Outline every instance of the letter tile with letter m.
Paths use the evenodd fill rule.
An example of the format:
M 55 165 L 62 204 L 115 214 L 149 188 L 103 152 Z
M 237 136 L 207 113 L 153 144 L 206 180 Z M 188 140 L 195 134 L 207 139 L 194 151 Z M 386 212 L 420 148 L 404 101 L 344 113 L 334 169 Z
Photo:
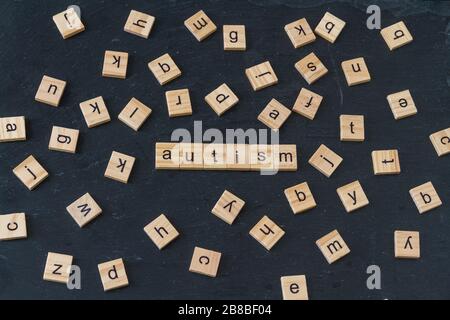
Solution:
M 131 156 L 114 151 L 113 151 L 104 175 L 106 177 L 123 183 L 127 183 L 133 167 L 135 160 L 135 158 Z
M 121 288 L 127 286 L 129 284 L 124 264 L 122 257 L 118 259 L 102 263 L 98 265 L 98 268 L 103 286 L 105 292 L 111 290 Z
M 194 36 L 199 42 L 205 39 L 217 30 L 216 26 L 203 10 L 201 10 L 183 22 L 186 27 Z
M 75 221 L 79 226 L 80 228 L 82 227 L 94 219 L 102 213 L 102 209 L 100 207 L 92 197 L 89 193 L 86 193 L 71 204 L 66 208 L 66 209 Z
M 284 236 L 285 232 L 274 222 L 267 216 L 263 216 L 263 218 L 250 230 L 249 234 L 268 250 L 269 250 Z
M 175 228 L 170 222 L 164 214 L 163 213 L 143 228 L 145 232 L 158 248 L 161 250 L 179 236 L 179 232 Z
M 329 264 L 331 264 L 340 259 L 349 253 L 350 253 L 350 250 L 336 229 L 332 231 L 315 242 L 326 259 Z

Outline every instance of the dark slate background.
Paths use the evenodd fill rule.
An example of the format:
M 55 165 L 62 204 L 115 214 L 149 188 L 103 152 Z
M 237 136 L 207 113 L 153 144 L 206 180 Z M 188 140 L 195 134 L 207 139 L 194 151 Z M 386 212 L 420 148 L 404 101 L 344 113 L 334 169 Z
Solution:
M 0 298 L 128 299 L 132 298 L 169 299 L 281 299 L 280 275 L 306 274 L 311 299 L 349 299 L 450 298 L 450 214 L 450 156 L 438 158 L 428 136 L 449 126 L 448 35 L 450 4 L 416 1 L 292 1 L 78 1 L 2 1 L 0 5 L 0 116 L 26 116 L 28 141 L 0 144 L 0 213 L 26 212 L 29 233 L 28 239 L 0 243 Z M 281 143 L 296 143 L 299 151 L 299 171 L 263 177 L 254 172 L 212 172 L 154 171 L 154 142 L 170 140 L 171 132 L 177 128 L 193 129 L 193 120 L 202 120 L 204 128 L 266 128 L 255 118 L 272 97 L 291 107 L 301 87 L 307 87 L 325 97 L 314 122 L 293 113 L 281 130 Z M 304 16 L 314 28 L 327 10 L 346 21 L 347 25 L 334 45 L 320 38 L 311 45 L 295 50 L 283 29 L 284 25 Z M 82 271 L 82 290 L 69 290 L 63 285 L 41 280 L 47 251 L 71 254 Z M 404 20 L 415 38 L 412 43 L 393 52 L 389 51 L 378 30 L 367 30 L 365 7 L 376 2 L 382 7 L 382 27 Z M 107 293 L 103 292 L 96 264 L 120 257 L 124 258 L 130 282 L 129 287 Z M 142 230 L 145 224 L 164 212 L 181 233 L 180 238 L 160 252 Z M 194 245 L 223 252 L 218 277 L 214 279 L 187 272 Z M 12 173 L 12 168 L 32 153 L 51 174 L 35 191 L 29 192 Z M 103 214 L 83 229 L 79 228 L 66 211 L 66 206 L 86 192 L 90 192 L 103 209 Z M 52 20 L 53 15 L 62 11 L 70 4 L 80 5 L 86 31 L 68 40 L 62 39 Z M 285 237 L 269 252 L 248 235 L 249 230 L 266 213 L 286 231 Z M 396 229 L 421 231 L 421 257 L 418 261 L 394 259 L 393 234 Z M 351 255 L 329 266 L 315 244 L 316 239 L 337 228 L 351 249 Z M 209 212 L 225 188 L 246 200 L 245 209 L 231 227 Z M 285 188 L 304 181 L 309 183 L 319 206 L 307 213 L 294 216 L 283 193 Z M 102 177 L 112 150 L 135 156 L 137 160 L 127 186 Z M 55 108 L 35 102 L 34 96 L 43 74 L 66 80 L 68 84 L 59 108 Z M 336 188 L 357 179 L 361 180 L 371 205 L 351 214 L 346 213 L 336 193 Z M 342 114 L 365 114 L 367 140 L 363 143 L 343 143 L 339 141 L 338 116 Z M 399 150 L 402 172 L 399 176 L 373 176 L 370 151 L 395 147 Z M 153 108 L 152 115 L 137 134 L 118 120 L 117 115 L 132 96 Z M 93 129 L 86 128 L 78 103 L 99 95 L 103 95 L 113 121 Z M 243 69 L 269 59 L 279 78 L 279 84 L 256 93 L 251 90 Z M 408 189 L 431 180 L 445 205 L 420 216 L 408 193 Z M 344 158 L 343 163 L 329 180 L 306 163 L 308 159 L 322 142 Z M 161 88 L 147 67 L 148 61 L 169 52 L 183 72 L 182 77 Z M 185 87 L 190 89 L 194 112 L 192 117 L 168 119 L 164 91 Z M 204 102 L 203 97 L 225 81 L 240 98 L 239 104 L 220 118 Z M 73 155 L 47 150 L 52 125 L 80 129 L 77 153 Z M 294 68 L 294 63 L 312 50 L 331 71 L 310 88 Z M 394 121 L 385 95 L 409 88 L 419 109 L 418 115 L 399 121 Z M 100 77 L 105 50 L 128 51 L 130 58 L 127 80 Z M 370 83 L 348 88 L 340 66 L 341 61 L 361 56 L 366 59 L 372 78 Z M 199 44 L 184 26 L 183 21 L 202 8 L 218 26 L 218 32 Z M 156 23 L 148 40 L 124 32 L 123 27 L 131 8 L 156 16 Z M 244 52 L 223 52 L 222 24 L 246 24 L 248 49 Z M 371 291 L 366 288 L 366 268 L 373 264 L 380 265 L 382 273 L 382 289 Z

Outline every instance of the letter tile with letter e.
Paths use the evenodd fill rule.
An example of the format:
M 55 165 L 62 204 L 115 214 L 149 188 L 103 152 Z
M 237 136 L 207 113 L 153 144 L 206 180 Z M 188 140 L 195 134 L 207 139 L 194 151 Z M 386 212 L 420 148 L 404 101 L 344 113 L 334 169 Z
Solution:
M 179 233 L 167 218 L 164 214 L 163 213 L 144 227 L 145 232 L 158 248 L 160 250 L 161 250 L 178 237 Z
M 440 198 L 431 181 L 430 181 L 411 189 L 409 192 L 418 210 L 421 214 L 429 211 L 442 205 L 442 202 Z
M 372 151 L 372 158 L 374 174 L 377 175 L 383 175 L 398 174 L 401 172 L 398 151 L 394 149 L 392 150 L 382 150 Z
M 430 139 L 439 157 L 448 154 L 450 154 L 450 128 L 448 128 L 434 133 L 429 136 Z
M 127 71 L 128 57 L 128 53 L 126 52 L 110 51 L 105 51 L 103 68 L 102 75 L 103 77 L 107 77 L 125 79 L 126 77 Z
M 62 254 L 58 253 L 48 252 L 47 258 L 44 271 L 43 278 L 44 280 L 49 281 L 61 283 L 68 283 L 70 275 L 72 265 L 73 257 L 70 255 Z
M 65 81 L 54 78 L 44 75 L 36 93 L 35 98 L 36 101 L 55 107 L 58 107 L 64 91 L 66 85 Z
M 167 53 L 159 57 L 148 63 L 148 66 L 150 70 L 154 75 L 158 82 L 163 85 L 175 79 L 181 75 L 181 71 L 175 63 L 174 61 L 168 53 Z
M 395 257 L 397 258 L 412 259 L 416 259 L 420 258 L 420 233 L 417 231 L 402 231 L 396 230 L 394 233 L 394 237 Z
M 150 115 L 152 111 L 151 109 L 137 99 L 133 97 L 127 104 L 118 116 L 118 119 L 137 132 L 141 126 Z
M 345 26 L 346 22 L 342 20 L 328 12 L 326 12 L 319 23 L 315 29 L 315 33 L 317 34 L 329 42 L 334 43 L 338 37 Z
M 363 56 L 359 58 L 351 59 L 352 60 L 343 61 L 341 64 L 348 86 L 352 86 L 365 83 L 370 81 L 371 77 Z
M 108 122 L 111 120 L 109 113 L 102 96 L 100 96 L 80 103 L 80 108 L 88 128 L 92 128 Z
M 188 271 L 192 272 L 216 278 L 221 258 L 221 254 L 222 253 L 198 247 L 195 247 L 194 250 L 190 266 Z
M 322 143 L 317 150 L 311 157 L 307 162 L 327 177 L 330 177 L 334 172 L 343 160 L 340 156 L 324 145 Z
M 363 115 L 340 115 L 340 140 L 345 141 L 360 142 L 365 140 L 365 136 L 364 117 Z
M 13 172 L 16 176 L 29 190 L 33 190 L 35 188 L 47 178 L 49 174 L 32 155 L 31 155 L 13 169 Z
M 288 188 L 284 190 L 285 195 L 294 214 L 301 213 L 316 207 L 316 203 L 307 182 L 304 182 Z
M 390 26 L 383 28 L 380 32 L 383 38 L 391 51 L 398 48 L 403 46 L 413 41 L 413 38 L 411 34 L 403 21 L 394 24 Z
M 245 25 L 223 25 L 223 31 L 224 51 L 246 51 L 246 38 Z
M 194 36 L 199 42 L 205 39 L 217 30 L 216 26 L 203 10 L 201 10 L 183 22 L 186 27 Z
M 178 143 L 155 143 L 155 169 L 173 169 L 178 170 L 180 166 L 180 151 Z
M 336 229 L 332 231 L 315 242 L 326 259 L 329 264 L 331 264 L 340 259 L 349 253 L 350 253 L 350 250 Z
M 21 141 L 26 140 L 26 135 L 25 116 L 18 116 L 16 117 L 6 117 L 0 118 L 0 142 Z
M 275 131 L 279 130 L 291 114 L 291 110 L 286 107 L 279 102 L 275 99 L 272 99 L 258 116 L 258 120 L 265 124 L 270 128 Z
M 145 13 L 134 10 L 131 10 L 125 25 L 124 27 L 124 31 L 146 39 L 148 38 L 156 18 L 152 16 Z
M 165 92 L 169 117 L 171 118 L 175 117 L 192 115 L 192 107 L 190 98 L 189 89 L 181 89 L 177 90 L 173 90 Z
M 387 98 L 389 104 L 395 120 L 397 120 L 417 114 L 417 109 L 409 90 L 406 90 L 399 92 L 388 95 Z
M 298 96 L 294 104 L 293 111 L 311 120 L 313 120 L 316 114 L 323 99 L 322 96 L 302 87 L 300 91 Z
M 27 233 L 26 220 L 25 213 L 13 213 L 9 214 L 0 214 L 0 241 L 9 240 L 13 240 L 27 238 Z
M 232 224 L 239 214 L 246 202 L 230 192 L 225 190 L 213 208 L 211 212 L 216 216 L 224 221 L 230 225 Z
M 98 264 L 98 268 L 102 284 L 105 292 L 111 290 L 125 287 L 129 285 L 128 278 L 126 272 L 124 263 L 122 258 Z
M 310 85 L 328 73 L 328 69 L 324 65 L 314 53 L 310 53 L 310 54 L 299 60 L 295 65 L 295 67 L 305 80 Z
M 295 275 L 291 276 L 284 276 L 280 278 L 282 290 L 283 300 L 309 300 L 306 279 L 305 275 Z
M 121 153 L 113 151 L 104 174 L 105 177 L 121 182 L 126 184 L 127 183 L 133 167 L 135 161 L 134 157 Z
M 53 16 L 53 20 L 59 31 L 64 40 L 69 38 L 85 30 L 85 27 L 79 17 L 74 8 L 69 8 L 64 11 Z
M 268 250 L 271 250 L 274 245 L 284 236 L 285 232 L 273 221 L 267 216 L 263 216 L 261 220 L 250 230 L 249 234 Z
M 206 96 L 205 100 L 211 108 L 215 111 L 218 116 L 220 116 L 225 112 L 235 105 L 239 102 L 238 98 L 228 86 L 224 83 Z
M 71 153 L 75 153 L 76 151 L 77 143 L 79 134 L 79 130 L 75 129 L 66 128 L 57 126 L 53 126 L 48 148 L 51 150 L 64 152 Z
M 295 48 L 299 48 L 305 45 L 315 41 L 316 39 L 315 35 L 310 26 L 305 18 L 302 18 L 286 25 L 285 25 L 284 29 L 286 32 L 294 47 Z
M 69 205 L 66 209 L 81 229 L 83 227 L 102 213 L 102 210 L 95 200 L 92 197 L 88 192 L 82 196 Z
M 257 91 L 276 84 L 278 83 L 278 79 L 269 61 L 264 62 L 259 64 L 252 67 L 245 69 L 245 73 L 254 91 Z
M 363 207 L 369 204 L 369 201 L 359 181 L 357 180 L 353 182 L 343 186 L 337 189 L 338 195 L 345 208 L 348 213 Z

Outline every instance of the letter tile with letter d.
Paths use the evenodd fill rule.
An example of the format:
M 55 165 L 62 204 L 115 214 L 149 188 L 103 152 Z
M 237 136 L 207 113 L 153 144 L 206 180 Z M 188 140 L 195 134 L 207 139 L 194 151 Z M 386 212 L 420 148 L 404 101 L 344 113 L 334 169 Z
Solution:
M 49 281 L 61 283 L 68 283 L 72 264 L 73 256 L 69 255 L 50 252 L 48 254 L 45 266 L 43 278 L 44 280 Z
M 148 38 L 156 18 L 152 16 L 145 13 L 134 10 L 131 10 L 125 25 L 124 27 L 124 31 L 146 39 Z
M 98 265 L 98 269 L 100 274 L 101 281 L 105 292 L 111 290 L 121 288 L 127 286 L 129 284 L 124 264 L 122 258 L 102 263 Z
M 350 253 L 350 250 L 336 229 L 332 231 L 315 242 L 326 259 L 329 264 L 331 264 L 336 261 L 340 259 L 349 253 Z
M 249 234 L 268 250 L 269 250 L 284 236 L 285 232 L 274 222 L 269 218 L 267 216 L 263 216 L 261 220 L 250 230 Z

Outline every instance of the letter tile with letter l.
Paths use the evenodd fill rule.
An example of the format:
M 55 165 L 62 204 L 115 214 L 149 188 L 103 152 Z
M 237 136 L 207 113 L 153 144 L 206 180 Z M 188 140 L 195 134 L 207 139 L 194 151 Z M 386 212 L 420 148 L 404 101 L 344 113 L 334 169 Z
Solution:
M 48 177 L 48 173 L 40 164 L 34 157 L 35 156 L 31 155 L 13 169 L 13 172 L 16 176 L 29 190 L 33 190 L 35 188 Z
M 216 216 L 224 221 L 230 225 L 232 224 L 239 214 L 246 202 L 230 192 L 225 190 L 213 208 L 211 212 Z
M 80 103 L 80 108 L 88 128 L 92 128 L 108 122 L 111 120 L 108 110 L 102 96 L 100 96 Z
M 340 156 L 324 145 L 322 143 L 317 150 L 311 157 L 307 162 L 320 172 L 329 178 L 331 176 L 343 160 Z
M 164 214 L 163 213 L 144 227 L 145 232 L 158 248 L 160 250 L 161 250 L 178 237 L 179 233 L 167 218 Z
M 409 192 L 418 210 L 421 214 L 429 211 L 442 205 L 442 202 L 440 198 L 431 181 L 430 181 L 411 189 Z
M 81 229 L 83 227 L 102 213 L 102 210 L 95 200 L 92 197 L 88 192 L 82 196 L 69 205 L 66 209 Z
M 216 26 L 203 10 L 201 10 L 183 22 L 186 27 L 194 36 L 199 42 L 205 39 L 217 30 Z
M 298 96 L 294 104 L 293 111 L 311 120 L 313 120 L 316 114 L 323 99 L 322 96 L 307 89 L 303 88 L 300 91 Z
M 66 85 L 65 81 L 54 78 L 44 75 L 39 86 L 35 96 L 35 100 L 42 103 L 55 107 L 58 107 L 64 91 Z
M 263 216 L 261 220 L 250 230 L 249 234 L 268 250 L 271 250 L 274 245 L 284 236 L 285 232 L 273 221 L 267 216 Z
M 156 18 L 152 16 L 145 13 L 134 10 L 131 10 L 125 25 L 124 27 L 124 31 L 146 39 L 148 38 Z
M 294 214 L 301 213 L 316 207 L 316 203 L 307 182 L 304 182 L 288 188 L 284 190 L 285 195 Z
M 44 280 L 49 281 L 61 283 L 68 283 L 70 275 L 73 258 L 74 257 L 70 255 L 48 252 L 47 258 L 44 271 L 43 278 Z
M 325 66 L 314 53 L 311 53 L 300 60 L 294 65 L 297 70 L 305 80 L 310 85 L 328 73 L 328 69 Z
M 397 258 L 412 259 L 416 259 L 420 258 L 420 233 L 417 231 L 402 231 L 396 230 L 394 233 L 394 239 L 395 257 Z
M 283 300 L 309 300 L 308 295 L 307 284 L 305 275 L 294 275 L 292 276 L 284 276 L 280 278 L 282 290 Z
M 286 25 L 285 25 L 284 29 L 286 32 L 294 47 L 294 48 L 298 48 L 315 41 L 316 39 L 315 35 L 305 18 L 302 18 Z
M 141 126 L 150 115 L 152 111 L 151 109 L 137 99 L 133 97 L 127 104 L 118 116 L 118 119 L 137 132 Z
M 246 38 L 245 25 L 223 25 L 223 31 L 224 51 L 246 51 Z
M 367 66 L 363 57 L 353 59 L 344 61 L 341 64 L 348 86 L 352 86 L 365 83 L 370 81 L 371 77 Z
M 113 151 L 107 166 L 104 176 L 111 179 L 124 183 L 127 183 L 133 167 L 135 161 L 134 157 L 121 153 Z
M 57 126 L 53 126 L 48 148 L 51 150 L 64 152 L 71 153 L 75 153 L 76 151 L 77 143 L 79 134 L 79 130 L 75 129 L 66 128 Z
M 394 93 L 387 96 L 387 99 L 395 120 L 403 119 L 404 118 L 417 114 L 417 109 L 413 99 L 409 90 L 405 90 L 400 92 Z
M 448 128 L 434 133 L 429 136 L 430 139 L 439 157 L 448 154 L 450 154 L 450 128 Z
M 148 66 L 150 70 L 154 75 L 158 82 L 163 85 L 175 79 L 181 75 L 181 71 L 175 63 L 174 61 L 168 53 L 167 53 L 155 59 L 148 63 Z
M 53 20 L 59 31 L 64 40 L 69 38 L 85 30 L 85 27 L 79 17 L 74 8 L 69 8 L 64 11 L 53 16 Z
M 349 213 L 353 211 L 363 207 L 369 204 L 369 201 L 359 181 L 357 180 L 353 182 L 343 186 L 337 189 L 338 195 L 345 208 L 345 210 Z
M 18 116 L 16 117 L 6 117 L 0 118 L 0 142 L 21 141 L 26 140 L 26 135 L 25 116 Z
M 272 99 L 258 116 L 258 120 L 260 121 L 270 128 L 275 131 L 279 130 L 291 114 L 291 110 L 286 107 L 279 102 L 275 99 Z
M 13 240 L 27 238 L 27 233 L 26 220 L 25 213 L 13 213 L 9 214 L 0 214 L 0 241 L 9 240 Z
M 110 51 L 105 51 L 103 68 L 102 72 L 102 76 L 105 77 L 124 79 L 126 78 L 127 71 L 128 59 L 129 54 L 126 52 Z
M 411 34 L 403 21 L 394 24 L 390 26 L 383 28 L 380 32 L 383 38 L 391 51 L 407 44 L 413 41 L 413 38 Z
M 374 174 L 377 175 L 381 175 L 398 174 L 402 171 L 400 166 L 398 150 L 392 149 L 394 150 L 380 150 L 372 151 L 372 158 Z
M 126 272 L 124 263 L 122 258 L 98 264 L 98 268 L 102 284 L 105 292 L 111 290 L 120 288 L 125 287 L 129 285 L 128 278 Z
M 257 91 L 276 84 L 278 83 L 278 79 L 269 61 L 264 62 L 259 64 L 252 67 L 245 69 L 245 73 L 254 91 Z
M 346 22 L 342 20 L 328 12 L 326 12 L 315 29 L 315 33 L 317 34 L 329 42 L 334 43 L 338 37 L 345 26 Z
M 217 275 L 221 257 L 221 253 L 214 251 L 198 247 L 195 247 L 189 269 L 190 272 L 192 272 L 212 277 L 216 277 Z
M 211 108 L 215 111 L 218 116 L 220 116 L 225 112 L 235 105 L 239 102 L 238 98 L 228 86 L 224 83 L 206 96 L 205 100 Z
M 340 259 L 349 253 L 350 253 L 350 250 L 336 229 L 332 231 L 315 242 L 326 259 L 329 264 L 331 264 Z

